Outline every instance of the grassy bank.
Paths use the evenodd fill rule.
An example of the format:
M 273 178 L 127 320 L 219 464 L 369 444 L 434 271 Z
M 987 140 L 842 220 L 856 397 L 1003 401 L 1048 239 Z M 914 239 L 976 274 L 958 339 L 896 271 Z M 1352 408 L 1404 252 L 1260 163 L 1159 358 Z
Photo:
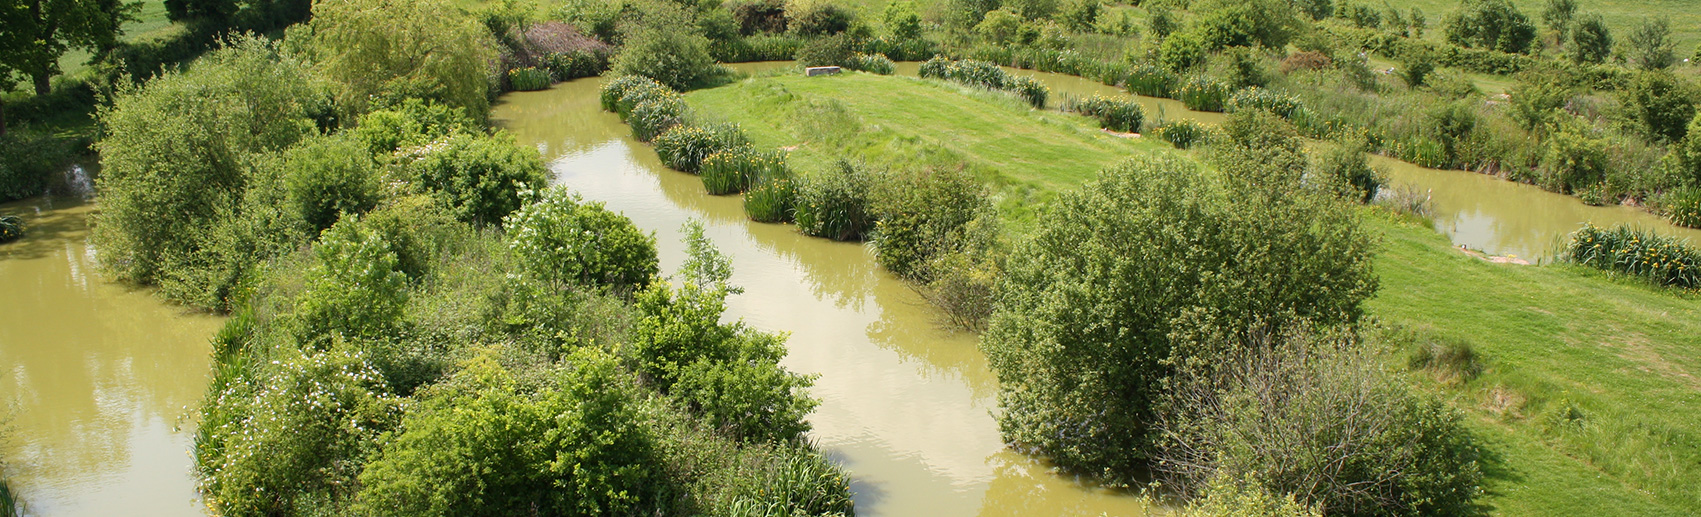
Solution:
M 1382 291 L 1369 305 L 1369 313 L 1399 336 L 1404 349 L 1390 350 L 1389 362 L 1405 369 L 1412 349 L 1442 344 L 1471 352 L 1470 364 L 1456 372 L 1414 368 L 1411 380 L 1464 410 L 1488 451 L 1486 508 L 1501 515 L 1570 515 L 1579 507 L 1610 515 L 1683 515 L 1701 510 L 1701 494 L 1689 480 L 1701 474 L 1701 426 L 1692 418 L 1701 407 L 1701 356 L 1694 348 L 1701 307 L 1693 296 L 1569 266 L 1530 267 L 1493 264 L 1456 252 L 1446 238 L 1424 226 L 1403 222 L 1377 209 L 1365 209 L 1364 223 L 1384 237 L 1376 265 Z M 1021 199 L 1015 220 L 1030 218 L 1035 203 L 1076 185 L 1107 165 L 1138 152 L 1171 152 L 1148 140 L 1121 139 L 1099 132 L 1084 117 L 1029 110 L 1017 100 L 921 80 L 851 74 L 836 78 L 764 77 L 686 95 L 698 112 L 739 123 L 759 146 L 796 146 L 792 161 L 806 171 L 843 156 L 890 168 L 963 166 L 1000 185 L 1006 207 Z

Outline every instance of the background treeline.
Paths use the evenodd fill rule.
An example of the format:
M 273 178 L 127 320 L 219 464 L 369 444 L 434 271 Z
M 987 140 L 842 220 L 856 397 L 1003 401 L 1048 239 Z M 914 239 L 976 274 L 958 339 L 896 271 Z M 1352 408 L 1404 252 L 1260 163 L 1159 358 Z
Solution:
M 283 40 L 236 36 L 189 66 L 116 91 L 113 103 L 100 109 L 102 173 L 94 239 L 102 266 L 119 279 L 160 288 L 161 295 L 189 305 L 230 312 L 230 321 L 214 340 L 214 378 L 202 407 L 194 454 L 209 505 L 223 515 L 335 514 L 434 515 L 545 513 L 567 515 L 650 514 L 775 515 L 852 513 L 847 476 L 805 442 L 812 379 L 781 369 L 784 337 L 721 321 L 730 266 L 697 231 L 690 232 L 692 258 L 671 283 L 659 274 L 653 238 L 622 216 L 547 184 L 547 170 L 538 152 L 485 125 L 491 98 L 510 50 L 479 16 L 457 14 L 439 1 L 317 2 L 311 22 L 291 28 Z

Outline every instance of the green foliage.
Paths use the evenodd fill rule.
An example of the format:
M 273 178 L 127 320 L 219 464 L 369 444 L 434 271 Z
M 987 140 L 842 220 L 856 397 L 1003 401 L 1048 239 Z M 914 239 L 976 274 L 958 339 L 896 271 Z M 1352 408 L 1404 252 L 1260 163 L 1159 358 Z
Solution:
M 788 175 L 761 176 L 744 194 L 744 209 L 750 219 L 758 222 L 777 223 L 793 221 L 794 208 L 798 194 L 795 182 Z
M 1558 192 L 1567 193 L 1578 192 L 1598 184 L 1606 179 L 1608 167 L 1608 155 L 1606 142 L 1589 134 L 1587 129 L 1575 121 L 1561 125 L 1561 130 L 1552 133 L 1546 141 L 1546 150 L 1543 156 L 1540 170 L 1542 187 Z
M 664 165 L 679 171 L 696 174 L 700 172 L 703 160 L 712 154 L 750 145 L 748 139 L 736 125 L 719 125 L 706 128 L 694 125 L 677 125 L 664 132 L 653 140 L 656 151 Z
M 1528 81 L 1520 83 L 1509 92 L 1513 109 L 1511 114 L 1516 122 L 1524 128 L 1539 133 L 1545 133 L 1558 124 L 1559 118 L 1565 115 L 1561 108 L 1570 102 L 1576 91 L 1557 78 L 1545 77 L 1535 77 Z
M 103 265 L 119 279 L 148 284 L 170 275 L 191 274 L 205 262 L 209 238 L 218 226 L 238 216 L 253 164 L 260 154 L 280 150 L 315 132 L 313 118 L 326 107 L 306 64 L 278 54 L 271 44 L 259 39 L 242 39 L 208 55 L 187 70 L 165 74 L 136 89 L 122 88 L 112 106 L 101 109 L 99 117 L 106 136 L 97 146 L 104 167 L 97 180 L 103 203 L 93 235 Z
M 1232 90 L 1228 84 L 1206 75 L 1196 75 L 1189 78 L 1176 89 L 1175 94 L 1187 108 L 1202 111 L 1220 112 L 1224 110 Z
M 1131 66 L 1121 85 L 1131 93 L 1153 97 L 1170 97 L 1175 86 L 1179 79 L 1177 75 L 1162 67 L 1149 63 L 1141 63 Z
M 1368 203 L 1375 199 L 1385 183 L 1383 175 L 1369 164 L 1366 151 L 1367 145 L 1362 141 L 1333 146 L 1326 151 L 1316 155 L 1311 165 L 1311 173 L 1335 188 L 1342 198 L 1362 203 Z
M 1486 48 L 1508 53 L 1524 53 L 1529 51 L 1536 35 L 1536 26 L 1508 0 L 1461 0 L 1460 8 L 1449 15 L 1444 24 L 1444 31 L 1448 42 L 1460 46 Z
M 365 144 L 370 152 L 377 155 L 385 155 L 401 149 L 425 145 L 450 134 L 458 132 L 476 132 L 478 126 L 463 110 L 442 104 L 425 102 L 418 99 L 409 99 L 398 104 L 376 109 L 362 116 L 354 128 L 346 131 Z
M 553 80 L 562 81 L 580 78 L 597 76 L 609 68 L 613 52 L 606 48 L 578 49 L 546 55 L 544 64 Z
M 888 183 L 877 201 L 878 220 L 871 236 L 877 262 L 885 269 L 899 276 L 923 282 L 931 280 L 931 265 L 938 257 L 964 251 L 971 239 L 966 233 L 971 222 L 991 210 L 991 204 L 984 189 L 972 175 L 961 171 L 931 170 L 902 176 Z
M 807 235 L 842 241 L 861 240 L 874 230 L 877 216 L 871 204 L 871 195 L 878 181 L 877 176 L 866 168 L 841 160 L 827 170 L 805 177 L 797 188 L 794 210 L 794 218 L 800 230 Z
M 1668 73 L 1652 72 L 1638 75 L 1628 88 L 1621 93 L 1621 99 L 1632 117 L 1639 122 L 1650 140 L 1668 142 L 1677 142 L 1683 139 L 1687 132 L 1687 125 L 1697 113 L 1696 100 L 1698 93 L 1694 86 Z
M 1685 135 L 1677 144 L 1672 146 L 1670 150 L 1671 163 L 1680 179 L 1684 183 L 1691 186 L 1701 186 L 1701 113 L 1697 113 L 1688 124 Z
M 1426 80 L 1435 68 L 1433 62 L 1427 59 L 1420 58 L 1412 60 L 1404 65 L 1399 72 L 1400 78 L 1406 83 L 1408 87 L 1417 88 L 1427 84 Z
M 850 29 L 855 19 L 854 13 L 843 7 L 829 2 L 811 2 L 804 5 L 794 5 L 786 10 L 787 27 L 793 33 L 805 36 L 827 36 L 840 34 Z
M 888 3 L 883 12 L 883 21 L 888 32 L 891 36 L 899 40 L 914 40 L 922 37 L 922 30 L 921 19 L 913 2 L 907 1 L 893 0 Z
M 1237 91 L 1229 97 L 1228 101 L 1224 107 L 1226 112 L 1237 112 L 1247 110 L 1263 110 L 1284 118 L 1292 117 L 1303 107 L 1300 100 L 1295 96 L 1287 93 L 1259 87 L 1248 87 Z
M 1066 110 L 1075 112 L 1097 119 L 1101 128 L 1122 132 L 1140 132 L 1145 114 L 1140 104 L 1131 98 L 1112 99 L 1095 94 L 1093 97 L 1069 103 L 1065 106 Z
M 1167 142 L 1179 149 L 1187 149 L 1203 143 L 1209 143 L 1214 133 L 1209 126 L 1191 119 L 1179 119 L 1156 126 L 1150 132 L 1154 136 Z
M 548 385 L 531 394 L 488 356 L 477 358 L 453 378 L 420 397 L 420 406 L 409 411 L 392 439 L 360 475 L 359 513 L 375 515 L 423 515 L 438 516 L 479 514 L 516 515 L 535 512 L 553 515 L 597 515 L 647 513 L 662 505 L 667 484 L 656 465 L 653 438 L 640 421 L 633 398 L 612 356 L 591 347 L 574 352 Z
M 629 94 L 642 90 L 662 90 L 666 89 L 663 85 L 648 77 L 632 75 L 620 75 L 605 81 L 599 90 L 599 103 L 604 111 L 623 113 L 619 108 L 619 102 Z
M 1076 0 L 1068 4 L 1061 16 L 1061 20 L 1068 29 L 1080 32 L 1090 32 L 1095 29 L 1104 7 L 1101 0 Z
M 1570 30 L 1577 11 L 1576 0 L 1547 0 L 1542 13 L 1542 18 L 1545 25 L 1560 34 L 1560 40 L 1564 39 L 1566 33 Z
M 1605 22 L 1598 13 L 1590 13 L 1583 16 L 1572 25 L 1570 31 L 1570 41 L 1566 56 L 1574 63 L 1603 63 L 1610 56 L 1614 42 L 1612 35 Z
M 1172 349 L 1170 332 L 1183 314 L 1208 319 L 1220 328 L 1247 328 L 1254 320 L 1277 326 L 1295 317 L 1347 323 L 1359 317 L 1359 304 L 1375 291 L 1376 281 L 1370 270 L 1370 238 L 1338 202 L 1268 181 L 1213 177 L 1190 162 L 1166 158 L 1135 159 L 1107 171 L 1078 191 L 1063 193 L 1040 220 L 1033 236 L 1011 253 L 998 289 L 998 304 L 980 344 L 1000 381 L 1000 429 L 1006 441 L 1047 456 L 1059 466 L 1120 479 L 1134 474 L 1154 450 L 1153 425 L 1157 401 L 1174 365 L 1190 359 L 1186 351 Z
M 1231 47 L 1259 46 L 1271 49 L 1283 49 L 1300 29 L 1300 22 L 1288 1 L 1278 0 L 1203 0 L 1191 10 L 1203 14 L 1187 32 L 1198 34 L 1199 40 L 1206 50 L 1213 51 Z
M 1148 6 L 1147 29 L 1158 38 L 1166 38 L 1176 31 L 1181 25 L 1178 16 L 1168 9 L 1157 5 Z
M 345 137 L 320 137 L 310 139 L 284 152 L 281 162 L 282 181 L 287 192 L 287 202 L 315 232 L 330 228 L 344 214 L 361 214 L 375 207 L 380 197 L 380 188 L 377 172 L 368 149 L 357 139 Z
M 26 198 L 45 192 L 55 174 L 59 174 L 71 160 L 66 148 L 59 140 L 47 134 L 22 130 L 13 130 L 0 135 L 0 154 L 7 158 L 0 161 L 0 202 Z
M 1440 145 L 1440 151 L 1445 164 L 1463 166 L 1464 150 L 1472 133 L 1481 122 L 1480 115 L 1465 101 L 1437 104 L 1426 113 L 1425 135 Z
M 1661 202 L 1662 209 L 1673 224 L 1693 228 L 1701 228 L 1701 188 L 1685 187 L 1666 193 Z
M 478 225 L 494 225 L 522 205 L 521 191 L 539 189 L 546 183 L 547 170 L 538 151 L 520 145 L 504 132 L 489 136 L 463 133 L 452 135 L 410 152 L 412 160 L 407 167 L 417 191 L 438 197 L 460 220 Z
M 1668 22 L 1664 17 L 1647 17 L 1628 34 L 1625 43 L 1625 53 L 1628 60 L 1644 71 L 1662 70 L 1670 67 L 1678 61 Z
M 921 76 L 925 78 L 945 79 L 980 88 L 1010 91 L 1036 108 L 1043 108 L 1049 95 L 1049 89 L 1037 80 L 1027 76 L 1014 76 L 990 62 L 971 60 L 952 61 L 941 56 L 932 59 L 921 66 Z
M 13 241 L 23 237 L 25 228 L 24 224 L 20 218 L 15 216 L 0 216 L 0 243 L 4 243 Z
M 1169 70 L 1178 73 L 1185 72 L 1203 63 L 1208 49 L 1202 35 L 1197 31 L 1188 30 L 1165 38 L 1159 48 L 1159 61 Z
M 684 124 L 690 109 L 679 94 L 670 90 L 657 93 L 655 97 L 638 103 L 632 107 L 627 121 L 636 139 L 647 142 L 653 140 L 674 127 Z M 634 96 L 629 94 L 622 102 Z
M 549 88 L 553 82 L 549 71 L 532 67 L 511 69 L 507 73 L 508 84 L 511 89 L 517 91 L 530 91 L 543 90 Z
M 508 243 L 527 272 L 555 285 L 579 284 L 611 287 L 622 290 L 644 288 L 658 272 L 654 237 L 643 233 L 625 216 L 609 211 L 599 202 L 585 203 L 561 187 L 545 190 L 538 201 L 522 207 L 505 221 L 509 236 Z
M 871 54 L 855 53 L 845 63 L 845 68 L 882 75 L 893 75 L 896 71 L 896 63 L 881 53 Z
M 1180 339 L 1175 346 L 1202 349 L 1201 360 L 1181 370 L 1166 397 L 1165 442 L 1158 465 L 1184 487 L 1209 494 L 1212 478 L 1254 480 L 1253 490 L 1292 495 L 1298 501 L 1338 515 L 1469 515 L 1482 478 L 1478 449 L 1457 411 L 1438 401 L 1416 393 L 1382 369 L 1375 354 L 1354 339 L 1306 331 L 1241 339 L 1216 337 L 1229 329 L 1198 329 L 1208 337 Z
M 1299 503 L 1292 494 L 1277 496 L 1264 489 L 1264 484 L 1254 476 L 1238 479 L 1233 479 L 1225 475 L 1214 477 L 1198 498 L 1188 502 L 1187 506 L 1178 513 L 1181 517 L 1322 517 L 1322 513 L 1315 508 Z
M 134 20 L 140 4 L 97 0 L 8 0 L 0 5 L 0 19 L 6 23 L 6 34 L 0 36 L 0 93 L 11 91 L 14 73 L 32 79 L 37 96 L 50 95 L 51 77 L 61 74 L 60 61 L 65 52 L 73 49 L 100 52 L 118 46 L 123 23 Z
M 374 450 L 381 434 L 393 427 L 399 418 L 401 400 L 390 394 L 383 377 L 362 354 L 340 346 L 327 351 L 287 353 L 279 362 L 263 366 L 253 377 L 213 386 L 195 450 L 197 465 L 205 479 L 203 489 L 213 510 L 222 515 L 251 516 L 310 513 L 329 500 L 348 500 L 364 455 Z
M 300 326 L 299 337 L 303 344 L 322 349 L 338 339 L 378 340 L 388 337 L 398 329 L 409 294 L 407 275 L 401 270 L 397 254 L 379 231 L 361 223 L 356 215 L 341 220 L 324 233 L 313 249 L 316 261 L 304 274 L 305 288 L 296 303 L 294 315 Z
M 1701 254 L 1686 241 L 1623 225 L 1605 229 L 1587 223 L 1583 228 L 1572 234 L 1565 250 L 1566 260 L 1596 268 L 1646 278 L 1659 285 L 1688 289 L 1701 288 Z
M 346 113 L 363 113 L 371 101 L 417 98 L 459 108 L 474 118 L 482 119 L 490 106 L 487 96 L 492 81 L 486 66 L 495 59 L 494 45 L 489 32 L 474 17 L 445 15 L 455 9 L 441 0 L 352 0 L 333 2 L 316 2 L 313 9 L 311 46 L 320 71 L 337 84 L 339 105 Z
M 795 59 L 799 65 L 806 67 L 835 66 L 846 66 L 855 52 L 852 40 L 848 35 L 840 34 L 814 39 L 799 49 Z
M 708 50 L 709 40 L 685 28 L 671 26 L 645 26 L 626 38 L 623 46 L 612 62 L 611 71 L 619 75 L 633 75 L 647 77 L 676 90 L 683 90 L 704 85 L 718 74 L 718 70 Z
M 733 194 L 743 192 L 764 181 L 780 181 L 790 177 L 783 153 L 776 151 L 759 151 L 750 146 L 740 146 L 711 154 L 703 160 L 701 168 L 702 180 L 706 191 L 713 195 Z

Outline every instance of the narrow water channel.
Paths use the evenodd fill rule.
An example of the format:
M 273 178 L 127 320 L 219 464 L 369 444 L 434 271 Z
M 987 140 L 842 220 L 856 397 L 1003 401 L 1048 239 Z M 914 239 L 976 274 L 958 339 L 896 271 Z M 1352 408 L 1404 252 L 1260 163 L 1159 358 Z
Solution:
M 821 375 L 811 393 L 823 402 L 810 418 L 813 440 L 851 471 L 859 515 L 1139 515 L 1141 506 L 1132 496 L 1083 485 L 1050 472 L 1045 465 L 1004 448 L 991 413 L 996 407 L 996 383 L 971 334 L 941 331 L 929 306 L 899 281 L 879 269 L 864 246 L 805 237 L 792 226 L 752 223 L 745 218 L 739 196 L 706 196 L 698 177 L 666 169 L 649 146 L 635 141 L 617 117 L 598 109 L 599 78 L 564 83 L 548 91 L 507 94 L 494 110 L 493 118 L 527 145 L 535 145 L 550 160 L 556 182 L 628 216 L 642 229 L 656 232 L 664 271 L 675 271 L 685 258 L 679 228 L 691 218 L 703 221 L 710 239 L 735 263 L 733 282 L 747 290 L 729 301 L 728 319 L 740 318 L 763 330 L 789 332 L 787 368 Z
M 103 280 L 97 272 L 93 249 L 87 242 L 92 203 L 79 198 L 42 198 L 0 205 L 0 215 L 20 215 L 28 225 L 25 239 L 0 246 L 0 375 L 0 413 L 9 419 L 0 438 L 6 474 L 31 515 L 70 516 L 180 516 L 205 514 L 197 495 L 189 450 L 193 441 L 193 422 L 184 420 L 203 394 L 209 371 L 209 339 L 222 322 L 218 317 L 188 313 L 153 296 L 151 291 L 135 290 Z

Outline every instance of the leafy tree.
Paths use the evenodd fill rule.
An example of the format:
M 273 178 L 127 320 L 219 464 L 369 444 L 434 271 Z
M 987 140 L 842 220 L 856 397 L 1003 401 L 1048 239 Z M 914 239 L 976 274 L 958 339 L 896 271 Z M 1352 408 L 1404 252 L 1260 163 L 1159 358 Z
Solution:
M 1697 112 L 1696 99 L 1701 92 L 1697 92 L 1695 87 L 1669 73 L 1661 71 L 1640 74 L 1621 95 L 1624 103 L 1631 113 L 1641 124 L 1644 131 L 1653 140 L 1668 142 L 1679 142 L 1687 132 L 1686 125 Z
M 1461 7 L 1449 16 L 1444 27 L 1447 41 L 1461 46 L 1487 48 L 1509 53 L 1524 53 L 1529 50 L 1534 39 L 1536 30 L 1534 24 L 1508 0 L 1461 0 Z
M 824 1 L 806 3 L 795 3 L 788 5 L 786 16 L 788 29 L 795 34 L 807 36 L 819 36 L 840 34 L 852 28 L 855 17 L 853 13 L 843 7 Z
M 625 216 L 609 211 L 599 202 L 585 203 L 561 187 L 544 191 L 541 199 L 516 211 L 505 222 L 509 236 L 509 246 L 517 255 L 527 271 L 546 281 L 561 285 L 577 284 L 607 286 L 623 289 L 641 288 L 648 284 L 658 271 L 654 237 L 641 231 Z
M 284 152 L 282 178 L 288 194 L 288 202 L 316 232 L 332 227 L 343 214 L 361 214 L 375 207 L 381 194 L 377 170 L 366 147 L 356 140 L 348 137 L 324 137 L 309 140 Z
M 1603 63 L 1611 53 L 1613 43 L 1613 38 L 1608 27 L 1600 15 L 1596 13 L 1588 13 L 1577 20 L 1571 25 L 1570 34 L 1571 41 L 1567 54 L 1572 61 L 1578 63 Z
M 1565 40 L 1577 11 L 1576 0 L 1547 0 L 1542 15 L 1543 22 L 1552 30 L 1558 33 L 1561 42 Z
M 975 26 L 975 31 L 989 42 L 995 44 L 1009 44 L 1016 41 L 1022 25 L 1022 18 L 1016 11 L 1005 9 L 1000 9 L 987 13 L 979 24 Z
M 1294 6 L 1313 21 L 1320 21 L 1333 15 L 1335 10 L 1334 4 L 1332 0 L 1294 0 Z
M 1625 53 L 1627 58 L 1638 67 L 1644 70 L 1663 70 L 1673 65 L 1677 60 L 1674 46 L 1675 42 L 1671 39 L 1669 24 L 1665 18 L 1656 18 L 1650 17 L 1634 28 L 1626 39 Z
M 458 132 L 476 132 L 480 127 L 461 109 L 415 99 L 408 99 L 400 104 L 377 109 L 362 116 L 351 131 L 354 138 L 366 144 L 372 154 L 383 155 L 408 147 L 421 146 L 442 137 Z
M 540 189 L 546 184 L 547 170 L 537 149 L 520 146 L 506 132 L 491 136 L 458 133 L 419 149 L 419 156 L 408 166 L 421 192 L 436 196 L 449 206 L 460 220 L 480 225 L 497 224 L 522 205 L 521 191 Z
M 494 58 L 494 43 L 487 29 L 472 17 L 445 15 L 456 8 L 441 0 L 335 0 L 314 3 L 311 46 L 322 72 L 339 86 L 338 96 L 342 110 L 353 115 L 365 112 L 373 100 L 384 102 L 418 98 L 458 108 L 481 120 L 488 110 L 489 64 Z
M 1206 0 L 1195 6 L 1195 11 L 1204 13 L 1197 23 L 1189 32 L 1197 32 L 1208 50 L 1213 51 L 1232 46 L 1251 46 L 1255 45 L 1276 49 L 1283 48 L 1300 28 L 1300 23 L 1293 10 L 1283 0 Z
M 1690 186 L 1701 186 L 1701 113 L 1697 113 L 1695 117 L 1689 122 L 1686 135 L 1680 143 L 1672 147 L 1671 154 L 1679 172 Z
M 1291 182 L 1212 175 L 1190 162 L 1169 158 L 1134 159 L 1107 171 L 1081 189 L 1061 195 L 1039 222 L 1035 235 L 1012 252 L 998 288 L 998 305 L 981 345 L 1000 381 L 1000 430 L 1007 441 L 1046 455 L 1060 466 L 1122 478 L 1133 475 L 1154 450 L 1156 405 L 1174 364 L 1189 358 L 1172 350 L 1170 335 L 1180 317 L 1208 320 L 1217 328 L 1247 328 L 1256 321 L 1279 327 L 1293 316 L 1344 323 L 1358 318 L 1360 303 L 1376 289 L 1370 266 L 1370 238 L 1339 202 L 1295 188 Z
M 611 70 L 615 75 L 635 75 L 649 78 L 680 91 L 700 86 L 716 75 L 716 65 L 708 50 L 709 41 L 704 37 L 676 26 L 654 26 L 643 28 L 628 36 L 623 47 L 613 60 Z
M 660 473 L 654 441 L 612 355 L 588 347 L 577 350 L 565 360 L 567 366 L 546 386 L 533 394 L 488 355 L 480 356 L 449 380 L 418 395 L 418 406 L 409 411 L 395 436 L 360 475 L 360 491 L 356 509 L 359 514 L 385 516 L 522 515 L 619 515 L 653 513 L 668 485 Z
M 203 57 L 185 71 L 165 73 L 139 88 L 121 87 L 113 106 L 100 109 L 98 116 L 106 136 L 98 145 L 104 169 L 97 182 L 102 194 L 102 209 L 92 238 L 101 247 L 101 262 L 123 280 L 151 284 L 168 272 L 197 265 L 215 228 L 238 215 L 251 168 L 258 155 L 283 149 L 315 132 L 314 117 L 327 109 L 326 99 L 305 63 L 278 53 L 273 44 L 257 38 L 245 38 Z
M 921 18 L 917 13 L 913 2 L 894 0 L 887 5 L 883 13 L 883 20 L 888 31 L 894 38 L 900 41 L 914 40 L 921 37 Z
M 0 92 L 11 90 L 9 79 L 14 73 L 29 77 L 38 96 L 51 93 L 50 78 L 61 73 L 58 60 L 70 49 L 83 49 L 98 54 L 117 45 L 123 22 L 134 20 L 140 3 L 123 3 L 119 0 L 0 0 L 0 25 L 6 28 L 0 35 L 0 87 Z
M 1150 32 L 1160 38 L 1166 38 L 1171 34 L 1176 31 L 1180 24 L 1175 14 L 1171 11 L 1160 6 L 1153 6 L 1149 8 L 1148 25 Z
M 322 348 L 336 338 L 359 339 L 381 339 L 393 334 L 400 324 L 402 313 L 408 298 L 408 277 L 400 269 L 398 256 L 381 233 L 354 216 L 342 220 L 325 232 L 313 249 L 316 262 L 304 275 L 305 289 L 297 301 L 294 314 L 300 325 L 303 344 Z

